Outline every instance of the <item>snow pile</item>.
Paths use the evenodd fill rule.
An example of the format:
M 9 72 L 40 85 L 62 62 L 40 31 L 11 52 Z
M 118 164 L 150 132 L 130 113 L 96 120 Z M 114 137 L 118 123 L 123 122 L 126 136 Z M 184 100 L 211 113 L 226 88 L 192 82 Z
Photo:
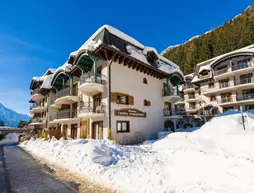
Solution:
M 146 141 L 144 144 L 135 146 L 122 146 L 107 140 L 98 141 L 90 140 L 56 140 L 44 141 L 40 139 L 32 140 L 23 143 L 22 145 L 25 149 L 67 169 L 82 175 L 90 177 L 91 179 L 117 189 L 129 192 L 147 193 L 151 192 L 199 193 L 203 192 L 210 193 L 240 193 L 238 192 L 250 193 L 254 192 L 254 153 L 253 149 L 254 143 L 254 115 L 249 113 L 245 113 L 245 121 L 246 131 L 243 127 L 240 114 L 217 117 L 208 122 L 200 129 L 190 132 L 182 132 L 172 133 L 160 140 L 154 141 Z
M 141 61 L 142 62 L 147 63 L 145 64 L 149 64 L 147 60 L 145 55 L 143 54 L 142 50 L 139 50 L 134 47 L 130 45 L 127 45 L 126 48 L 131 57 L 135 58 Z
M 4 139 L 0 141 L 0 145 L 3 145 L 17 143 L 19 140 L 19 136 L 22 134 L 14 133 L 10 133 L 6 135 L 5 135 Z

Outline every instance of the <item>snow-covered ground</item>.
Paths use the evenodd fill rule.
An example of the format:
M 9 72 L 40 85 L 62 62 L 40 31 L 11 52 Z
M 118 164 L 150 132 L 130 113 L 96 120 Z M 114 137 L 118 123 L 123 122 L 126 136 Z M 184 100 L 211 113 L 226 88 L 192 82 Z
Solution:
M 32 153 L 66 169 L 85 176 L 105 185 L 127 192 L 152 192 L 199 193 L 203 192 L 210 193 L 240 193 L 238 192 L 250 193 L 254 193 L 254 153 L 253 149 L 254 145 L 254 115 L 245 113 L 246 130 L 243 130 L 241 115 L 239 114 L 217 117 L 208 122 L 198 130 L 191 132 L 182 132 L 172 133 L 160 140 L 156 141 L 149 141 L 142 145 L 136 146 L 122 146 L 107 140 L 100 141 L 90 140 L 58 140 L 53 139 L 46 142 L 40 139 L 32 140 L 24 142 L 21 146 Z
M 4 145 L 8 144 L 17 143 L 19 139 L 20 134 L 16 133 L 10 133 L 6 135 L 5 136 L 3 140 L 0 140 L 0 145 Z

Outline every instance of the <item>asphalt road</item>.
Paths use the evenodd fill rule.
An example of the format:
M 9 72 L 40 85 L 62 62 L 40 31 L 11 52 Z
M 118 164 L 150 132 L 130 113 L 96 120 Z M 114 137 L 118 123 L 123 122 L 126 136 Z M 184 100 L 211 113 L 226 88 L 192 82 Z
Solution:
M 45 166 L 40 164 L 30 155 L 19 147 L 15 145 L 1 146 L 0 144 L 0 193 L 74 193 L 78 192 L 78 185 L 73 183 L 65 182 L 55 178 L 50 169 Z

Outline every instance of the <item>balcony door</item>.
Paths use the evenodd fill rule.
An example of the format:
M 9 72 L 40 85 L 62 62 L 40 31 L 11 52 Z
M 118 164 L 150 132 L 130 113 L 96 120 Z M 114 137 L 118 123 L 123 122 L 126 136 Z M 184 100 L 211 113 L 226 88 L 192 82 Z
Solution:
M 94 139 L 98 139 L 96 140 L 101 139 L 103 139 L 103 121 L 97 121 L 92 123 L 92 127 L 91 138 Z
M 93 98 L 93 109 L 95 113 L 98 106 L 99 107 L 101 104 L 102 95 L 100 94 L 96 95 L 94 95 Z
M 78 128 L 77 124 L 71 124 L 71 137 L 72 139 L 76 139 L 77 137 L 77 126 Z

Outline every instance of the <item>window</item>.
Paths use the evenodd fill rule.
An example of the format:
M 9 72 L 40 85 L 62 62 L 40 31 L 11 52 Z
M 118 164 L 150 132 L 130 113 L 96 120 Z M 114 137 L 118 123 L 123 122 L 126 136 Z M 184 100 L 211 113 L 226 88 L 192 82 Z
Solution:
M 215 101 L 216 99 L 216 97 L 215 96 L 211 96 L 210 99 L 210 101 Z
M 209 88 L 214 88 L 214 83 L 210 83 L 209 86 Z
M 246 105 L 245 107 L 245 111 L 246 110 L 254 109 L 254 105 Z
M 240 83 L 243 84 L 247 83 L 251 83 L 252 81 L 253 74 L 252 73 L 248 73 L 250 74 L 242 75 L 240 77 Z
M 193 103 L 189 103 L 189 109 L 192 110 L 196 109 L 196 103 L 195 102 Z
M 129 121 L 116 121 L 116 128 L 118 133 L 130 132 L 128 131 L 130 131 L 129 128 Z
M 143 78 L 143 84 L 148 84 L 147 81 L 147 79 L 145 78 Z
M 248 60 L 242 60 L 244 61 L 239 61 L 238 64 L 240 69 L 243 68 L 247 68 L 248 66 Z
M 227 94 L 222 94 L 221 97 L 221 103 L 231 102 L 231 93 L 225 93 Z
M 144 106 L 148 106 L 148 102 L 145 98 L 144 102 Z
M 225 80 L 220 81 L 220 88 L 224 88 L 229 87 L 229 79 Z
M 117 95 L 117 103 L 120 104 L 128 104 L 128 97 L 126 95 L 122 95 L 121 97 L 121 95 Z

